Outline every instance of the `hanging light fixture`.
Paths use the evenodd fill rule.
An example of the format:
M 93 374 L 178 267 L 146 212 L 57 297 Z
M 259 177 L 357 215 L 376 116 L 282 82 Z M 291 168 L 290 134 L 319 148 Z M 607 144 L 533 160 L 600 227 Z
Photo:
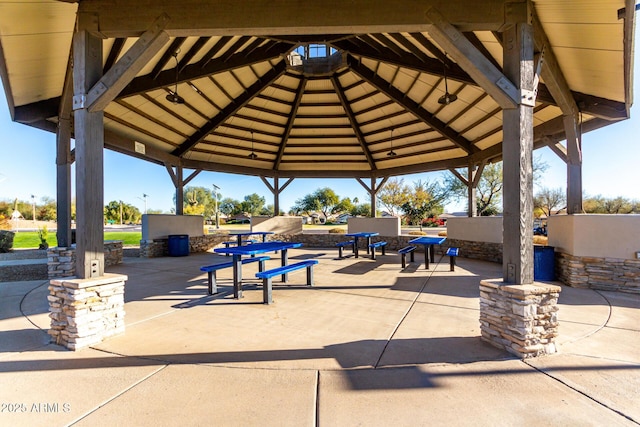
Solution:
M 178 83 L 178 75 L 179 71 L 178 67 L 179 63 L 177 58 L 179 51 L 176 51 L 173 55 L 175 59 L 176 63 L 176 73 L 175 86 L 173 91 L 166 96 L 166 99 L 170 102 L 174 104 L 184 104 L 185 102 L 184 98 L 178 95 L 178 89 L 177 91 Z
M 391 149 L 387 154 L 388 157 L 394 157 L 398 154 L 393 151 L 393 128 L 391 129 L 390 142 L 390 149 Z
M 254 145 L 253 130 L 251 133 L 251 153 L 247 157 L 253 160 L 254 160 L 258 158 L 258 156 L 254 151 Z
M 444 75 L 445 89 L 445 94 L 441 97 L 438 99 L 438 103 L 442 105 L 448 105 L 457 100 L 457 96 L 454 94 L 450 94 L 448 91 L 447 76 L 446 71 L 447 67 L 446 63 L 443 62 Z

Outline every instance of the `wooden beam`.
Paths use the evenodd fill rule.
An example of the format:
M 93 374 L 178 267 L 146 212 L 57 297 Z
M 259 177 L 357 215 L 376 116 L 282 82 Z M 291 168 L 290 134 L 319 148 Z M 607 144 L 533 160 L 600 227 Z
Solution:
M 274 162 L 273 169 L 275 170 L 279 169 L 280 164 L 293 127 L 293 124 L 297 114 L 306 86 L 308 79 L 303 76 L 300 80 L 294 100 L 292 104 L 289 116 L 281 140 L 279 149 Z
M 347 98 L 341 85 L 338 78 L 332 76 L 331 81 L 346 113 L 350 123 L 362 150 L 366 157 L 369 164 L 370 169 L 373 170 L 377 169 L 375 161 L 368 146 L 359 124 Z
M 278 58 L 292 48 L 292 45 L 281 43 L 271 49 L 267 49 L 263 47 L 257 49 L 249 56 L 245 56 L 243 52 L 236 53 L 229 58 L 226 62 L 216 59 L 212 60 L 204 67 L 199 63 L 192 64 L 184 67 L 178 76 L 178 83 L 186 82 L 211 75 L 226 72 L 238 68 L 244 67 Z M 171 69 L 160 72 L 156 77 L 150 75 L 137 77 L 130 82 L 122 91 L 119 97 L 125 97 L 140 94 L 176 84 L 176 76 L 175 69 Z
M 101 111 L 105 108 L 138 73 L 160 50 L 170 38 L 163 30 L 168 20 L 167 15 L 161 15 L 152 25 L 118 61 L 107 72 L 91 89 L 87 94 L 85 104 L 90 112 Z
M 184 178 L 183 184 L 186 185 L 198 175 L 203 171 L 200 169 L 193 171 L 185 180 Z
M 441 121 L 417 103 L 408 97 L 401 91 L 379 76 L 374 72 L 349 55 L 348 60 L 351 70 L 387 96 L 404 107 L 408 111 L 439 133 L 470 154 L 478 150 L 467 140 L 459 134 L 447 126 Z
M 172 18 L 167 30 L 171 36 L 257 35 L 338 34 L 356 34 L 423 31 L 427 23 L 423 14 L 429 7 L 436 7 L 448 16 L 451 23 L 464 31 L 484 30 L 488 31 L 501 30 L 506 23 L 505 0 L 485 0 L 480 8 L 475 0 L 396 0 L 392 2 L 376 2 L 372 4 L 369 0 L 357 0 L 346 2 L 339 0 L 329 0 L 321 2 L 293 2 L 286 0 L 245 0 L 241 2 L 230 0 L 220 1 L 210 5 L 216 9 L 207 13 L 193 13 L 207 6 L 200 0 L 168 0 L 161 2 L 146 0 L 133 2 L 126 0 L 84 0 L 79 3 L 78 12 L 97 16 L 96 32 L 105 37 L 137 37 L 146 29 L 140 23 L 149 22 L 163 12 Z
M 427 30 L 429 34 L 456 62 L 503 108 L 513 108 L 521 102 L 521 96 L 515 85 L 488 59 L 455 27 L 435 8 L 431 8 L 426 12 L 427 17 L 433 24 Z
M 123 48 L 127 38 L 116 38 L 113 42 L 112 46 L 104 65 L 103 69 L 103 73 L 105 73 L 112 68 L 120 54 Z
M 564 115 L 568 115 L 577 118 L 579 110 L 570 90 L 569 86 L 559 66 L 556 56 L 543 28 L 534 10 L 533 9 L 532 20 L 534 41 L 536 50 L 540 52 L 544 52 L 544 60 L 541 71 L 541 76 L 545 83 L 547 88 L 562 111 Z
M 155 80 L 172 58 L 174 54 L 180 47 L 186 39 L 185 37 L 176 37 L 169 46 L 162 56 L 158 61 L 151 72 L 150 77 Z
M 266 73 L 237 98 L 197 131 L 193 134 L 183 143 L 170 154 L 180 157 L 200 142 L 242 107 L 248 103 L 257 95 L 274 81 L 280 77 L 286 70 L 286 65 L 285 61 L 281 61 Z

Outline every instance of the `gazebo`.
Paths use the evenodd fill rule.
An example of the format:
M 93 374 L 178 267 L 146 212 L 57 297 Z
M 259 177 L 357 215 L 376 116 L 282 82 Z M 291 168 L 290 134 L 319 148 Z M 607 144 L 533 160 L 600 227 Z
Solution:
M 355 177 L 370 193 L 375 213 L 375 195 L 389 177 L 410 173 L 465 168 L 467 174 L 454 173 L 469 186 L 469 216 L 474 216 L 474 189 L 486 163 L 498 160 L 504 161 L 503 281 L 522 286 L 533 282 L 532 150 L 547 145 L 567 163 L 568 214 L 581 213 L 581 134 L 628 118 L 632 99 L 634 0 L 515 0 L 435 0 L 290 2 L 281 0 L 215 1 L 155 1 L 96 0 L 17 2 L 0 0 L 0 71 L 13 120 L 56 133 L 58 152 L 58 242 L 65 246 L 70 240 L 70 163 L 76 162 L 77 244 L 77 276 L 83 280 L 104 276 L 102 252 L 102 151 L 105 147 L 165 166 L 176 187 L 177 213 L 181 214 L 183 185 L 202 170 L 259 175 L 274 194 L 275 213 L 279 211 L 278 194 L 296 177 Z M 195 170 L 189 177 L 183 176 L 183 169 Z

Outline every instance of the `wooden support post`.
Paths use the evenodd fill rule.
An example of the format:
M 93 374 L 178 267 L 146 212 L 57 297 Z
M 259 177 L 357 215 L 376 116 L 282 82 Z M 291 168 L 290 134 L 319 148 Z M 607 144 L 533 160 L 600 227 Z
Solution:
M 533 139 L 533 103 L 522 101 L 516 108 L 511 108 L 503 110 L 503 206 L 504 210 L 503 225 L 503 279 L 505 283 L 518 284 L 533 284 L 533 177 L 532 161 Z M 532 88 L 534 81 L 534 56 L 532 26 L 528 23 L 517 23 L 507 28 L 504 34 L 504 68 L 505 74 L 523 94 Z
M 72 244 L 71 233 L 71 166 L 70 153 L 71 131 L 71 122 L 69 118 L 58 118 L 58 128 L 56 138 L 57 149 L 56 162 L 56 192 L 57 232 L 56 230 L 57 243 L 59 247 L 68 247 Z
M 288 178 L 284 185 L 280 186 L 279 179 L 277 176 L 273 178 L 273 185 L 263 176 L 259 177 L 267 187 L 272 193 L 274 196 L 274 216 L 279 216 L 280 209 L 279 204 L 279 195 L 295 178 Z
M 56 234 L 58 247 L 68 247 L 72 244 L 71 231 L 71 203 L 72 199 L 71 190 L 71 166 L 72 162 L 71 155 L 71 115 L 73 112 L 72 104 L 73 96 L 73 76 L 72 59 L 71 54 L 68 61 L 64 84 L 59 108 L 58 119 L 58 127 L 56 137 L 56 214 L 57 229 Z
M 279 216 L 280 207 L 279 202 L 279 179 L 276 175 L 276 177 L 274 177 L 274 181 L 273 186 L 274 190 L 273 194 L 274 198 L 274 215 L 272 216 Z
M 564 116 L 563 118 L 567 143 L 567 214 L 577 214 L 582 213 L 582 158 L 580 134 L 577 130 L 577 123 L 574 116 Z
M 473 217 L 477 216 L 477 211 L 476 192 L 477 186 L 473 185 L 474 181 L 474 177 L 475 171 L 474 172 L 475 165 L 471 162 L 468 167 L 468 175 L 466 180 L 467 184 L 468 211 L 468 217 Z
M 184 215 L 184 190 L 183 173 L 183 169 L 181 165 L 177 165 L 175 173 L 176 177 L 175 187 L 176 189 L 176 204 L 175 209 L 176 215 Z
M 373 218 L 377 216 L 377 202 L 376 197 L 377 193 L 376 184 L 376 179 L 375 177 L 371 177 L 371 184 L 369 194 L 370 192 L 371 206 L 370 205 L 371 213 L 371 217 Z
M 74 95 L 73 102 L 75 123 L 76 183 L 76 211 L 77 215 L 76 256 L 76 276 L 81 279 L 104 276 L 103 198 L 104 192 L 103 162 L 104 132 L 102 111 L 89 112 L 86 105 L 86 94 L 101 77 L 103 65 L 102 40 L 79 25 L 79 30 L 74 34 L 73 43 L 74 57 L 73 80 Z

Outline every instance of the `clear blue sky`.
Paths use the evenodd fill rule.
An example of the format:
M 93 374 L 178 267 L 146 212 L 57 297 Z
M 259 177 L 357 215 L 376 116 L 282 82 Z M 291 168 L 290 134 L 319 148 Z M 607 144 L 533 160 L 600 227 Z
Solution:
M 30 202 L 32 193 L 39 202 L 43 197 L 56 198 L 55 134 L 42 131 L 11 122 L 5 97 L 0 96 L 0 185 L 0 200 L 12 200 L 16 198 Z M 640 199 L 640 189 L 638 169 L 640 164 L 640 110 L 636 107 L 632 109 L 631 119 L 583 135 L 583 190 L 588 196 L 601 195 L 607 197 L 621 196 L 632 199 Z M 173 206 L 174 187 L 165 167 L 117 153 L 105 149 L 105 204 L 113 200 L 120 200 L 133 205 L 144 211 L 143 194 L 147 194 L 147 208 L 168 212 Z M 256 177 L 210 172 L 202 172 L 188 184 L 213 189 L 212 184 L 219 185 L 222 196 L 242 200 L 246 194 L 256 193 L 264 197 L 269 205 L 273 203 L 272 195 L 262 181 Z M 333 188 L 340 197 L 359 198 L 361 203 L 367 201 L 367 193 L 355 179 L 307 179 L 297 178 L 281 193 L 280 208 L 287 211 L 296 200 L 319 188 L 327 186 Z M 534 156 L 539 157 L 550 167 L 538 185 L 544 187 L 566 189 L 566 165 L 547 147 L 534 152 Z M 404 176 L 405 184 L 420 180 L 441 180 L 442 172 Z M 640 64 L 636 64 L 634 77 L 635 85 L 634 98 L 636 103 L 640 102 Z M 447 211 L 464 210 L 465 201 L 447 206 Z M 636 58 L 640 58 L 640 50 L 636 47 Z M 184 171 L 186 177 L 190 171 Z

